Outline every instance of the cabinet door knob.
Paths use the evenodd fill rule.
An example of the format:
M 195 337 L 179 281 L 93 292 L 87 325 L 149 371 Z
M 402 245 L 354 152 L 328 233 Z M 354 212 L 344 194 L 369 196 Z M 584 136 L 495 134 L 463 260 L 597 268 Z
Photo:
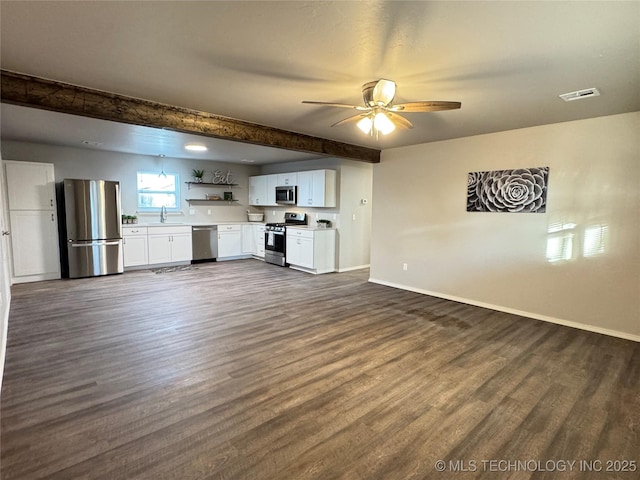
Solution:
M 54 205 L 53 199 L 50 199 L 50 206 L 53 207 Z
M 10 234 L 10 232 L 5 230 L 3 232 L 2 230 L 2 235 L 5 236 L 11 235 Z

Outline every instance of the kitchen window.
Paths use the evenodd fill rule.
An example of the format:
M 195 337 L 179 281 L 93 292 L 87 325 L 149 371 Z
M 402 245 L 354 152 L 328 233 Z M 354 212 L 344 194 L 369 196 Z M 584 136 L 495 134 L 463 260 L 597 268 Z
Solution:
M 138 211 L 159 211 L 163 206 L 168 210 L 178 210 L 180 203 L 179 174 L 150 172 L 137 172 L 137 185 L 138 207 Z

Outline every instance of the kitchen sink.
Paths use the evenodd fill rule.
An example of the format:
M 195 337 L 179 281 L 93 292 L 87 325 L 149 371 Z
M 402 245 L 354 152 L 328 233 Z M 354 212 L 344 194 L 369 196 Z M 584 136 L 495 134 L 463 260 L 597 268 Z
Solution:
M 181 225 L 187 225 L 186 223 L 182 222 L 146 222 L 141 225 L 158 226 L 162 226 Z

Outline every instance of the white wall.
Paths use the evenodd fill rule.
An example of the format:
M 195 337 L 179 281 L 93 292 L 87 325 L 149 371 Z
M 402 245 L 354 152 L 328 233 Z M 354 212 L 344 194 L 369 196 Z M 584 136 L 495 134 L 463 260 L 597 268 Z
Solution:
M 371 280 L 377 282 L 609 334 L 640 340 L 640 136 L 640 112 L 543 126 L 387 150 L 383 151 L 381 163 L 374 166 L 374 204 L 372 232 Z M 532 167 L 550 166 L 546 214 L 466 213 L 467 172 Z M 550 261 L 548 248 L 562 235 L 573 248 L 568 259 Z M 584 241 L 595 232 L 605 232 L 602 253 L 589 256 Z
M 285 211 L 299 211 L 307 213 L 310 218 L 310 223 L 314 224 L 316 218 L 327 219 L 332 222 L 332 226 L 337 228 L 337 247 L 336 252 L 338 265 L 338 271 L 344 271 L 368 267 L 370 259 L 370 244 L 372 201 L 372 182 L 373 168 L 371 164 L 350 160 L 334 158 L 323 158 L 315 160 L 268 165 L 262 167 L 261 174 L 281 173 L 325 169 L 332 169 L 337 171 L 337 203 L 335 208 L 283 207 L 265 207 L 265 220 L 269 222 L 282 221 Z M 368 200 L 364 206 L 361 202 L 362 198 Z
M 54 163 L 55 169 L 56 183 L 66 178 L 78 178 L 116 180 L 121 182 L 122 202 L 123 214 L 134 215 L 137 209 L 136 176 L 137 171 L 162 171 L 180 174 L 181 202 L 182 218 L 172 221 L 202 222 L 219 221 L 247 221 L 246 211 L 248 207 L 248 177 L 257 173 L 259 168 L 252 166 L 209 161 L 166 158 L 109 152 L 80 148 L 73 148 L 22 142 L 4 141 L 2 145 L 2 156 L 6 160 L 28 161 Z M 205 170 L 205 181 L 209 180 L 212 170 L 232 171 L 233 182 L 240 185 L 231 189 L 222 188 L 208 189 L 198 186 L 189 191 L 184 182 L 193 180 L 191 173 L 194 168 Z M 224 190 L 231 190 L 239 201 L 230 206 L 226 203 L 187 204 L 185 198 L 204 198 L 204 193 L 214 193 L 222 195 Z M 147 219 L 154 221 L 158 215 L 153 213 Z M 194 211 L 193 215 L 188 214 L 190 209 Z

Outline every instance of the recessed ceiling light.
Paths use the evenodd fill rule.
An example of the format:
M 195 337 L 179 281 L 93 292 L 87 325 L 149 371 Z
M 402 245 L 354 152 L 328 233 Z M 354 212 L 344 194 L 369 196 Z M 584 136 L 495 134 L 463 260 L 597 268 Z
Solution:
M 589 88 L 577 91 L 566 93 L 558 96 L 565 101 L 572 101 L 592 97 L 601 95 L 600 94 L 596 87 L 591 87 L 593 88 Z
M 252 160 L 248 159 L 242 159 L 241 162 L 248 163 L 254 163 L 255 161 L 256 160 L 250 159 Z
M 194 151 L 201 152 L 206 151 L 208 150 L 206 146 L 198 144 L 187 144 L 184 148 L 190 151 Z

